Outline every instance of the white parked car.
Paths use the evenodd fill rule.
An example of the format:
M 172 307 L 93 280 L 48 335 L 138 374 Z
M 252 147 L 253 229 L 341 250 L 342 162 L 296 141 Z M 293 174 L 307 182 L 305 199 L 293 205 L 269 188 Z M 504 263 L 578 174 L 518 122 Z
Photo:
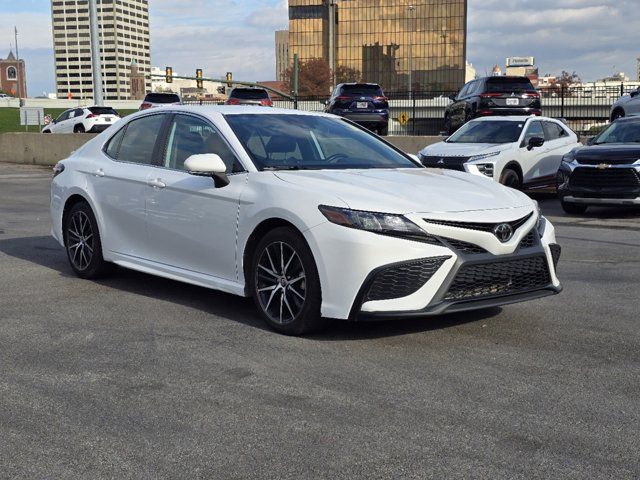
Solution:
M 610 115 L 610 119 L 612 122 L 619 118 L 630 116 L 640 115 L 640 86 L 636 89 L 620 97 L 612 106 Z
M 136 112 L 85 145 L 55 167 L 51 190 L 52 233 L 66 251 L 71 267 L 81 278 L 94 278 L 106 272 L 110 262 L 136 270 L 251 298 L 270 327 L 288 334 L 302 334 L 322 325 L 322 319 L 397 318 L 454 312 L 529 300 L 561 291 L 555 268 L 560 254 L 552 225 L 541 216 L 536 204 L 524 194 L 486 179 L 452 171 L 427 169 L 356 124 L 331 115 L 280 109 L 176 106 Z
M 428 146 L 419 152 L 418 156 L 421 162 L 427 167 L 457 170 L 488 177 L 512 188 L 525 189 L 555 186 L 555 180 L 563 155 L 580 145 L 576 134 L 560 121 L 551 118 L 531 116 L 481 117 L 469 122 L 444 141 Z
M 56 119 L 51 123 L 43 128 L 42 133 L 98 133 L 104 131 L 115 123 L 121 118 L 117 111 L 110 107 L 98 106 L 93 106 L 89 107 L 80 107 L 66 110 Z

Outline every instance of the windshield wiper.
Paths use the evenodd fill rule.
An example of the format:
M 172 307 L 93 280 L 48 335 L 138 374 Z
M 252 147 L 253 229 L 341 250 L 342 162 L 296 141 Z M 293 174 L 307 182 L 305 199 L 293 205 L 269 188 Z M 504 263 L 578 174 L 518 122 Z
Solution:
M 306 167 L 302 167 L 295 165 L 282 165 L 280 166 L 268 166 L 263 168 L 263 171 L 269 171 L 288 170 L 301 170 L 306 169 Z

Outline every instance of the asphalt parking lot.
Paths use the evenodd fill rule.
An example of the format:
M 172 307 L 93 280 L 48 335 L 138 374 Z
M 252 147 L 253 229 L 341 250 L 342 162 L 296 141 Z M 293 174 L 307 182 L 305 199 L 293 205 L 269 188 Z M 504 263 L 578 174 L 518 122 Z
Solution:
M 290 338 L 266 330 L 249 300 L 124 270 L 96 283 L 73 277 L 62 248 L 49 236 L 48 192 L 49 170 L 0 163 L 0 478 L 335 478 L 640 478 L 640 210 L 593 209 L 581 218 L 566 217 L 551 196 L 539 196 L 544 213 L 555 223 L 563 254 L 558 272 L 565 290 L 559 295 L 499 309 L 432 318 L 374 323 L 333 323 L 326 332 L 307 338 Z

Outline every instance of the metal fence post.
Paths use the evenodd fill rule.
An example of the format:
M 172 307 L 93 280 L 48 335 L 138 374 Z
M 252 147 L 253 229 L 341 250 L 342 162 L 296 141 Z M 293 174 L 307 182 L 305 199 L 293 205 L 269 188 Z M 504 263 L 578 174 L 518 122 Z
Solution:
M 621 82 L 620 91 L 620 96 L 623 96 L 625 92 L 624 91 L 624 82 Z
M 413 88 L 410 93 L 410 94 L 412 98 L 412 135 L 414 135 L 415 137 L 416 113 L 416 100 L 414 90 L 413 92 Z
M 563 84 L 561 84 L 561 113 L 560 117 L 563 118 L 565 117 L 565 111 L 564 113 L 565 103 L 565 85 Z

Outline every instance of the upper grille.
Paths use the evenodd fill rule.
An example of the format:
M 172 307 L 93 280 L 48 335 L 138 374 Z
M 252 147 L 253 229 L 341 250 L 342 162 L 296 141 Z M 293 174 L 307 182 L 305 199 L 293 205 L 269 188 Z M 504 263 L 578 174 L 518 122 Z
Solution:
M 492 232 L 496 226 L 502 223 L 507 223 L 512 227 L 514 231 L 524 224 L 534 214 L 531 213 L 520 219 L 511 222 L 489 223 L 462 222 L 430 219 L 424 218 L 425 222 L 441 225 L 449 226 L 466 229 L 470 229 L 488 232 Z
M 488 253 L 485 249 L 477 245 L 459 240 L 444 237 L 440 237 L 456 250 L 466 253 L 471 254 L 475 254 Z
M 603 189 L 632 188 L 636 188 L 640 187 L 640 179 L 635 169 L 629 168 L 614 168 L 601 170 L 596 168 L 576 168 L 571 175 L 569 184 L 570 188 Z
M 521 241 L 518 248 L 529 248 L 535 246 L 536 242 L 536 230 L 532 229 Z
M 453 156 L 421 156 L 420 158 L 422 162 L 425 167 L 434 168 L 440 168 L 456 170 L 461 171 L 465 171 L 464 167 L 464 163 L 468 161 L 470 157 L 466 156 L 455 157 Z
M 627 156 L 618 156 L 618 158 L 604 158 L 601 156 L 593 156 L 593 157 L 582 155 L 577 155 L 576 159 L 579 164 L 586 165 L 597 165 L 605 163 L 605 164 L 618 165 L 633 165 L 640 157 L 639 153 Z
M 375 274 L 374 278 L 365 297 L 365 301 L 376 300 L 381 300 L 404 297 L 416 292 L 423 286 L 450 256 L 440 256 L 408 262 L 385 268 Z
M 443 299 L 459 301 L 510 294 L 514 294 L 547 286 L 551 280 L 545 256 L 537 256 L 490 263 L 469 265 L 463 265 L 457 274 Z

